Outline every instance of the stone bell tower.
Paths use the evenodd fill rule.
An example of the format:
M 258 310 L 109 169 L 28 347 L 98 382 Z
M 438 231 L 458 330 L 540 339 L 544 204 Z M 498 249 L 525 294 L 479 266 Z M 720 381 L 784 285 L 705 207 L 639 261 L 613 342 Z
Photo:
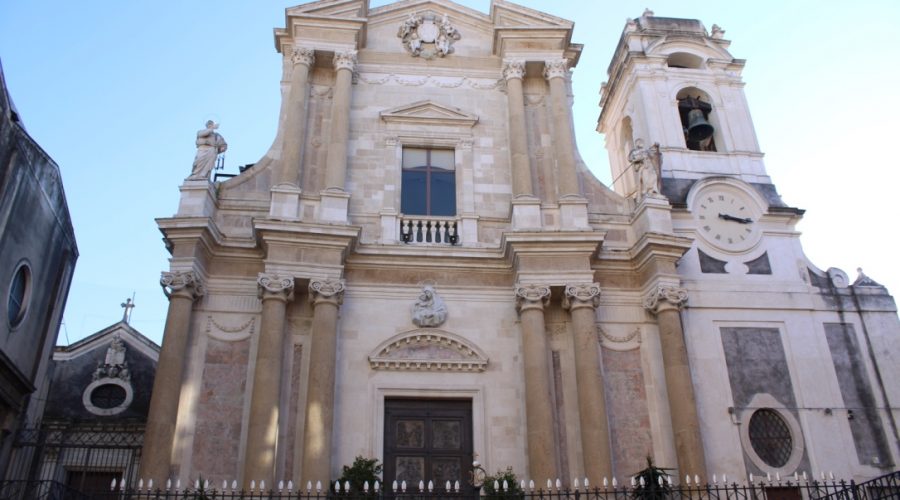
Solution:
M 602 86 L 601 111 L 597 130 L 606 135 L 615 191 L 625 196 L 632 196 L 638 188 L 638 176 L 629 162 L 629 155 L 639 138 L 649 147 L 657 142 L 664 161 L 661 166 L 661 191 L 672 201 L 682 201 L 691 185 L 697 180 L 710 176 L 731 176 L 756 186 L 758 191 L 775 193 L 765 169 L 743 89 L 741 74 L 745 61 L 733 58 L 727 49 L 730 43 L 723 38 L 724 31 L 714 24 L 709 32 L 699 20 L 656 17 L 648 9 L 641 17 L 628 21 L 608 70 L 609 81 Z

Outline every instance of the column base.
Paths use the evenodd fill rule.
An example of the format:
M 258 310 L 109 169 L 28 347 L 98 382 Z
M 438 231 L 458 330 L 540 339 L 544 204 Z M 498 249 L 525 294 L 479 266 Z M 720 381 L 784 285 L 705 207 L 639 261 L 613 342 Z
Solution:
M 348 209 L 350 194 L 342 190 L 330 188 L 320 192 L 321 200 L 318 217 L 321 222 L 337 223 L 344 224 L 348 224 Z
M 589 230 L 588 217 L 588 203 L 586 199 L 580 196 L 572 195 L 567 195 L 562 198 L 558 202 L 560 210 L 560 230 Z
M 539 199 L 535 197 L 527 195 L 521 195 L 512 199 L 512 225 L 514 231 L 531 231 L 540 230 L 542 227 L 541 203 Z
M 281 183 L 274 186 L 271 190 L 271 200 L 269 218 L 284 220 L 300 220 L 300 197 L 302 190 L 297 186 L 287 183 Z
M 205 179 L 203 180 L 187 180 L 180 186 L 181 196 L 178 211 L 176 215 L 182 217 L 209 217 L 213 215 L 216 207 L 215 199 L 216 199 L 214 184 Z

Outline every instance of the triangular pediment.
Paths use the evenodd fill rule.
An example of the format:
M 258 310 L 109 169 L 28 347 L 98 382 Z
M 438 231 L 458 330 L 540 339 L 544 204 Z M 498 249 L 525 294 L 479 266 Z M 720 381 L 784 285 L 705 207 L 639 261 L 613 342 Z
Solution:
M 525 28 L 529 27 L 538 28 L 560 28 L 571 30 L 575 24 L 571 21 L 513 3 L 501 0 L 494 0 L 491 5 L 491 17 L 495 27 L 512 27 Z
M 320 0 L 320 1 L 299 5 L 286 9 L 286 16 L 308 15 L 338 18 L 362 18 L 366 17 L 369 3 L 365 0 Z
M 369 356 L 370 367 L 375 370 L 449 371 L 480 372 L 486 370 L 488 359 L 481 349 L 462 337 L 443 330 L 432 328 L 422 328 L 401 333 L 382 343 Z
M 120 338 L 129 349 L 137 350 L 154 361 L 158 359 L 160 348 L 157 344 L 122 320 L 68 346 L 59 346 L 54 349 L 53 360 L 69 360 L 89 354 L 99 349 L 106 350 L 114 337 Z
M 465 112 L 458 108 L 440 104 L 430 100 L 425 100 L 382 111 L 380 115 L 385 122 L 392 123 L 411 123 L 425 125 L 474 126 L 478 121 L 478 116 Z
M 411 14 L 421 15 L 428 14 L 442 15 L 447 14 L 454 23 L 461 22 L 468 26 L 476 26 L 484 30 L 490 30 L 491 21 L 488 15 L 479 11 L 448 0 L 439 1 L 431 0 L 413 0 L 411 1 L 401 1 L 374 8 L 369 13 L 369 18 L 371 23 L 399 22 L 405 19 Z

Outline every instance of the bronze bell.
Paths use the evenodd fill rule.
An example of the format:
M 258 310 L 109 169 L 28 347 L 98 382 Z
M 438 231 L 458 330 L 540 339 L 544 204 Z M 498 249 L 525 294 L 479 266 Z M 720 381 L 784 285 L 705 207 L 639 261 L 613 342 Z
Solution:
M 687 120 L 688 121 L 687 134 L 688 140 L 692 142 L 699 142 L 707 139 L 713 135 L 714 128 L 706 119 L 702 110 L 697 108 L 689 110 Z

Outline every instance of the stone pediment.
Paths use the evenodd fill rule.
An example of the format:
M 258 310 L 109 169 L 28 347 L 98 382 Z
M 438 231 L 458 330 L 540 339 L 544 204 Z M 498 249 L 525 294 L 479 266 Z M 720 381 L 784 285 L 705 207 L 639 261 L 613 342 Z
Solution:
M 521 27 L 544 28 L 561 28 L 571 30 L 574 26 L 574 22 L 510 2 L 499 0 L 493 0 L 491 8 L 491 16 L 495 27 Z
M 576 64 L 581 52 L 581 45 L 570 43 L 574 26 L 573 22 L 516 4 L 500 0 L 496 0 L 492 3 L 491 16 L 494 27 L 493 53 L 505 57 L 511 57 L 520 52 L 531 53 L 535 52 L 558 53 L 571 60 L 571 67 Z
M 362 18 L 366 17 L 368 8 L 368 2 L 364 0 L 323 0 L 300 5 L 286 9 L 287 16 L 308 15 L 337 18 L 353 18 L 357 17 Z
M 442 330 L 431 328 L 422 328 L 401 333 L 385 341 L 375 349 L 369 357 L 370 367 L 375 370 L 426 371 L 483 372 L 488 365 L 488 358 L 478 347 L 462 337 Z
M 406 123 L 424 125 L 465 126 L 472 127 L 479 121 L 478 116 L 463 111 L 458 108 L 444 105 L 428 100 L 405 105 L 380 112 L 381 119 L 389 123 Z

